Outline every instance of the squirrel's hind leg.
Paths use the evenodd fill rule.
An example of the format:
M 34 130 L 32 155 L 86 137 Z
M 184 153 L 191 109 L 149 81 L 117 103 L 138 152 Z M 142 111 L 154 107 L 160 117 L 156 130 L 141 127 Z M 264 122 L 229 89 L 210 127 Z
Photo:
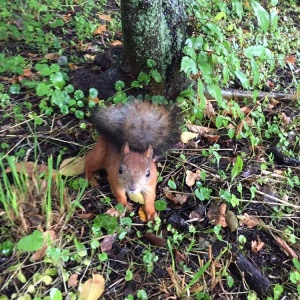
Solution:
M 85 177 L 89 182 L 92 187 L 99 187 L 99 184 L 94 177 L 95 172 L 103 168 L 103 159 L 105 156 L 105 146 L 99 137 L 98 139 L 92 150 L 89 151 L 86 156 L 85 159 L 84 167 Z

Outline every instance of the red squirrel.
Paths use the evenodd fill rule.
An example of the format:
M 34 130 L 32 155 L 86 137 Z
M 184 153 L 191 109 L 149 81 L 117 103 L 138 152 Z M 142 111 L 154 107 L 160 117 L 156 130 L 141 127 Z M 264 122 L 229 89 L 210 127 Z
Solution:
M 159 155 L 179 140 L 179 129 L 176 116 L 173 111 L 168 111 L 166 107 L 152 104 L 148 102 L 141 102 L 135 101 L 127 104 L 120 104 L 106 108 L 101 108 L 95 109 L 92 113 L 92 122 L 99 133 L 99 136 L 93 149 L 86 154 L 85 163 L 85 177 L 93 187 L 100 186 L 94 177 L 95 172 L 101 169 L 105 169 L 108 174 L 108 179 L 113 194 L 119 203 L 126 207 L 128 204 L 126 194 L 133 194 L 142 193 L 145 204 L 145 210 L 148 220 L 152 220 L 156 214 L 154 205 L 156 194 L 157 174 L 154 156 Z

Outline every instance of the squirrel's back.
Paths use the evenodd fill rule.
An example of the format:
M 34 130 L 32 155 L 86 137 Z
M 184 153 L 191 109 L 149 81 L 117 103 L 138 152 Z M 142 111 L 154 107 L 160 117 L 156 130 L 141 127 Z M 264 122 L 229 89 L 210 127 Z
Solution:
M 174 110 L 169 110 L 164 106 L 157 105 L 146 102 L 141 102 L 136 101 L 126 104 L 120 104 L 105 108 L 98 108 L 93 111 L 92 116 L 92 122 L 99 133 L 103 135 L 113 144 L 120 148 L 127 141 L 132 151 L 143 152 L 151 145 L 155 154 L 158 155 L 163 151 L 167 150 L 171 146 L 179 140 L 180 134 L 178 119 Z

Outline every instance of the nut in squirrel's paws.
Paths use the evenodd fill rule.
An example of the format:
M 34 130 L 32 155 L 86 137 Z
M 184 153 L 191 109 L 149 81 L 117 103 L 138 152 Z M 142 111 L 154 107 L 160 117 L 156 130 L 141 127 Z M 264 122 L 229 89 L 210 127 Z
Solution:
M 128 194 L 128 196 L 132 201 L 140 204 L 144 204 L 145 203 L 143 195 L 140 193 L 136 193 L 134 194 Z

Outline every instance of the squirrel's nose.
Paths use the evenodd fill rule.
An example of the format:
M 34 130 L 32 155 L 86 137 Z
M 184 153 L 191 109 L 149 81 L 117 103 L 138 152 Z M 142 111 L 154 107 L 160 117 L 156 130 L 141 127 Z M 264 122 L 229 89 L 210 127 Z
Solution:
M 129 191 L 134 192 L 137 188 L 137 184 L 133 183 L 129 184 L 128 187 Z

